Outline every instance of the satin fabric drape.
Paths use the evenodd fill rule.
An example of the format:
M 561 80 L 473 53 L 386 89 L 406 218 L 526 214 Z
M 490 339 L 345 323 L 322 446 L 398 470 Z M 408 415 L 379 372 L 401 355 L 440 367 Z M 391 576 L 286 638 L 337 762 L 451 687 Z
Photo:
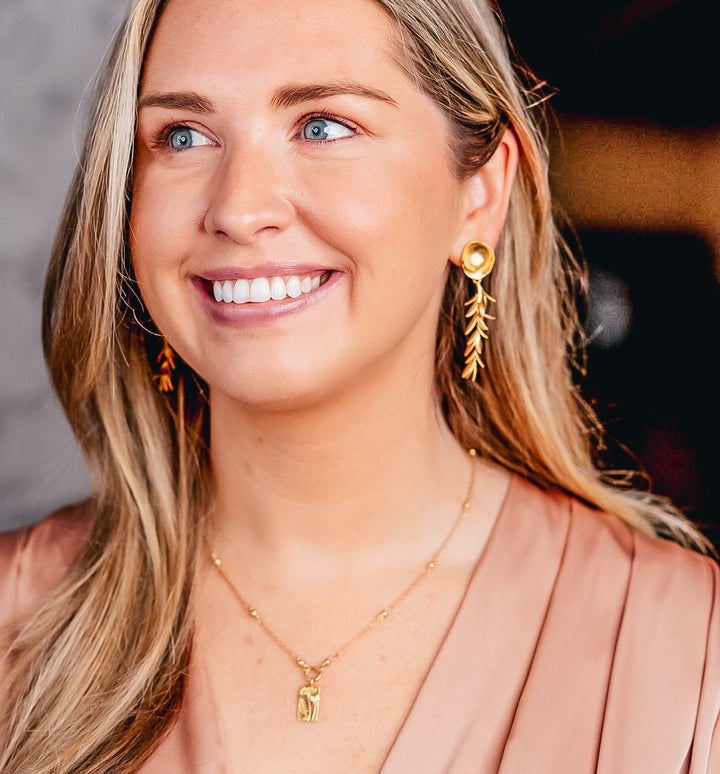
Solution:
M 591 510 L 565 495 L 545 493 L 516 476 L 512 482 L 489 541 L 475 569 L 461 605 L 379 774 L 720 774 L 720 631 L 719 568 L 713 561 L 668 542 L 637 533 L 610 516 Z M 82 543 L 87 526 L 70 511 L 62 511 L 33 528 L 0 536 L 0 624 L 32 606 L 60 580 L 64 570 Z M 177 723 L 141 770 L 143 774 L 219 774 L 226 772 L 215 710 L 204 678 L 204 654 L 196 648 L 187 684 L 187 696 Z

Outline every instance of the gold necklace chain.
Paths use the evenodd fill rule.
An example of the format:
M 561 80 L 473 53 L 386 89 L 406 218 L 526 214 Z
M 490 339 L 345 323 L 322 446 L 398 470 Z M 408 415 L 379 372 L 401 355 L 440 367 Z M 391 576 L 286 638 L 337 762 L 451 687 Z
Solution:
M 449 531 L 431 559 L 425 564 L 420 572 L 404 590 L 388 605 L 384 608 L 359 632 L 316 666 L 310 664 L 294 652 L 287 643 L 274 632 L 260 615 L 257 609 L 244 598 L 224 570 L 220 556 L 215 552 L 211 552 L 212 562 L 220 575 L 250 616 L 258 623 L 273 642 L 282 650 L 291 657 L 303 672 L 306 682 L 298 689 L 297 720 L 305 722 L 317 721 L 319 714 L 320 688 L 317 684 L 326 668 L 364 637 L 379 623 L 387 618 L 419 584 L 428 573 L 435 568 L 438 561 L 471 505 L 475 476 L 475 465 L 473 460 L 469 485 L 458 516 Z M 475 448 L 467 451 L 472 459 L 476 456 Z

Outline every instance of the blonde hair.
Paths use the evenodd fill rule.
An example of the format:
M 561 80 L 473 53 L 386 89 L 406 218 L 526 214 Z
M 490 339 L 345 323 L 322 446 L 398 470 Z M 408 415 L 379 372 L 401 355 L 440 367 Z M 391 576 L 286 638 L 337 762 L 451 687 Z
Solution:
M 87 140 L 68 198 L 47 276 L 44 319 L 44 348 L 56 390 L 86 456 L 95 484 L 92 536 L 61 589 L 16 628 L 0 724 L 7 729 L 0 770 L 38 774 L 132 772 L 147 758 L 168 728 L 181 701 L 192 641 L 192 590 L 202 519 L 208 500 L 208 400 L 203 380 L 178 361 L 177 390 L 170 399 L 154 390 L 152 367 L 161 343 L 136 289 L 126 245 L 138 86 L 145 52 L 164 0 L 135 0 L 110 52 L 99 84 Z M 660 533 L 702 550 L 708 545 L 679 513 L 627 488 L 612 487 L 592 462 L 601 428 L 573 385 L 571 359 L 581 340 L 572 291 L 579 274 L 560 242 L 552 217 L 545 146 L 531 109 L 537 93 L 514 70 L 496 12 L 481 0 L 375 0 L 396 21 L 400 34 L 399 62 L 447 115 L 457 175 L 469 175 L 486 161 L 505 128 L 515 132 L 522 156 L 489 290 L 498 299 L 485 368 L 478 385 L 461 380 L 462 311 L 469 289 L 460 272 L 450 272 L 438 329 L 436 381 L 438 399 L 459 442 L 546 488 L 565 491 L 644 531 Z
M 520 163 L 505 227 L 496 250 L 497 261 L 487 287 L 498 302 L 485 357 L 487 368 L 477 384 L 459 378 L 462 368 L 464 305 L 469 296 L 469 284 L 460 272 L 453 272 L 448 279 L 438 332 L 436 367 L 437 392 L 449 425 L 462 444 L 545 488 L 564 491 L 646 533 L 663 535 L 700 551 L 711 551 L 708 541 L 669 503 L 628 485 L 640 477 L 628 471 L 600 471 L 593 459 L 603 447 L 603 431 L 593 411 L 582 399 L 573 381 L 573 365 L 581 371 L 584 337 L 577 315 L 576 290 L 584 284 L 584 273 L 566 249 L 554 222 L 548 175 L 547 146 L 533 113 L 544 103 L 540 85 L 524 67 L 513 63 L 499 10 L 478 0 L 376 0 L 397 22 L 403 46 L 402 60 L 420 88 L 444 110 L 451 124 L 452 147 L 459 176 L 470 175 L 488 159 L 505 129 L 511 129 L 520 145 Z

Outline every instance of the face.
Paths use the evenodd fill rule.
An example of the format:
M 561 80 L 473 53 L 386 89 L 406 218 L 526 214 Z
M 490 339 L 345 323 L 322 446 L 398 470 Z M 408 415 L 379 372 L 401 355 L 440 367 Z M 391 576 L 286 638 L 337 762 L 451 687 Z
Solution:
M 131 254 L 144 301 L 159 329 L 181 356 L 210 384 L 214 401 L 219 394 L 256 407 L 328 399 L 330 392 L 369 386 L 369 381 L 391 371 L 412 380 L 422 373 L 431 381 L 437 319 L 450 254 L 461 233 L 468 209 L 467 185 L 452 175 L 446 123 L 439 109 L 413 86 L 395 61 L 396 34 L 389 18 L 370 0 L 171 0 L 160 20 L 147 56 L 141 85 L 131 222 Z

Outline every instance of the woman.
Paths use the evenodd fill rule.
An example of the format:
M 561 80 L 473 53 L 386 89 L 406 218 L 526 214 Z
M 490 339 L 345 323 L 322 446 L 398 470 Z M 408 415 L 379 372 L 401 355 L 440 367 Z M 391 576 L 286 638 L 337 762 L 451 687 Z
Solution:
M 386 0 L 136 0 L 108 60 L 86 144 L 53 255 L 46 290 L 44 345 L 57 390 L 95 476 L 94 498 L 0 542 L 1 591 L 6 632 L 3 772 L 417 772 L 707 772 L 720 765 L 720 743 L 712 744 L 720 703 L 718 572 L 714 562 L 656 534 L 702 549 L 704 542 L 680 516 L 635 493 L 608 485 L 591 461 L 598 427 L 573 390 L 567 355 L 577 338 L 568 268 L 552 223 L 543 146 L 528 106 L 537 96 L 519 86 L 493 9 L 476 0 L 413 2 Z

